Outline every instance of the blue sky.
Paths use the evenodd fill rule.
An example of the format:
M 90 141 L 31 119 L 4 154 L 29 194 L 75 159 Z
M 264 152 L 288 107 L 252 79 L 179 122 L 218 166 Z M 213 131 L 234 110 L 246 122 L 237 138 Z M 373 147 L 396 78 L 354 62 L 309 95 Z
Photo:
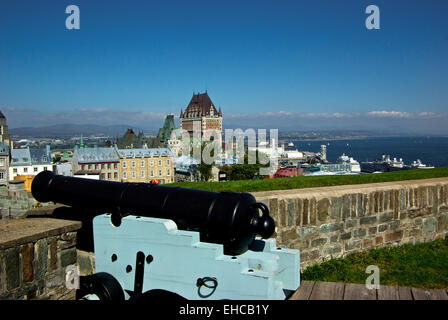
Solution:
M 24 1 L 2 0 L 0 4 L 0 109 L 7 115 L 10 126 L 37 125 L 59 122 L 126 124 L 135 121 L 141 126 L 152 126 L 167 113 L 179 113 L 181 107 L 185 108 L 194 91 L 208 91 L 215 104 L 221 106 L 230 123 L 236 120 L 243 125 L 251 125 L 251 120 L 268 124 L 271 118 L 279 119 L 278 126 L 295 117 L 303 118 L 305 114 L 332 122 L 331 114 L 347 119 L 380 115 L 384 118 L 418 120 L 423 113 L 426 120 L 429 114 L 438 121 L 447 114 L 448 88 L 446 77 L 448 70 L 448 1 L 398 0 L 364 0 L 268 1 L 259 0 L 221 1 L 78 1 Z M 65 7 L 75 3 L 80 9 L 80 30 L 66 30 L 65 25 Z M 375 3 L 380 9 L 380 30 L 367 30 L 365 26 L 365 7 Z

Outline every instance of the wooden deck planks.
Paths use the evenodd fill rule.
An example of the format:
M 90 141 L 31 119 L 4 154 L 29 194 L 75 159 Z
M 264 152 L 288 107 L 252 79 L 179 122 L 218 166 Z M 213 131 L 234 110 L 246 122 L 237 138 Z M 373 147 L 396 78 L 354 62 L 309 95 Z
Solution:
M 448 300 L 448 290 L 427 289 L 389 286 L 382 286 L 377 290 L 373 289 L 369 290 L 364 284 L 345 284 L 341 282 L 324 282 L 302 281 L 299 289 L 288 299 L 293 300 Z
M 344 300 L 377 300 L 377 294 L 376 289 L 369 289 L 365 286 L 367 285 L 359 284 L 345 284 Z
M 431 290 L 418 288 L 413 288 L 411 289 L 413 296 L 414 300 L 448 300 L 448 298 L 447 294 L 445 290 L 434 290 L 436 289 Z
M 400 300 L 399 292 L 399 288 L 398 287 L 390 286 L 380 286 L 380 287 L 377 291 L 378 300 Z
M 292 300 L 309 300 L 310 297 L 315 283 L 314 281 L 302 281 L 299 288 L 289 299 Z
M 316 282 L 312 291 L 311 295 L 309 299 L 312 300 L 342 300 L 344 295 L 345 284 L 341 282 Z

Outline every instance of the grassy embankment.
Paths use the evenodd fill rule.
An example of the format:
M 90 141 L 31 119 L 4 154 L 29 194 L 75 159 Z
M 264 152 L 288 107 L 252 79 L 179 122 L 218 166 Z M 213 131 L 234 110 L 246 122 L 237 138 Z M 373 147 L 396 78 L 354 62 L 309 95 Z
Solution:
M 413 287 L 431 289 L 448 289 L 448 239 L 443 240 L 439 239 L 431 242 L 422 243 L 414 245 L 410 244 L 395 247 L 374 249 L 366 252 L 356 253 L 344 258 L 334 259 L 325 262 L 319 265 L 308 267 L 302 274 L 302 280 L 354 283 L 364 284 L 369 274 L 365 273 L 368 265 L 376 265 L 380 270 L 380 285 L 387 285 Z
M 448 177 L 448 167 L 443 168 L 410 170 L 373 174 L 349 175 L 313 176 L 302 176 L 286 178 L 250 180 L 242 180 L 222 182 L 184 182 L 168 184 L 171 186 L 175 186 L 213 191 L 255 192 L 261 191 L 295 189 L 344 185 L 357 184 L 362 184 L 395 181 Z

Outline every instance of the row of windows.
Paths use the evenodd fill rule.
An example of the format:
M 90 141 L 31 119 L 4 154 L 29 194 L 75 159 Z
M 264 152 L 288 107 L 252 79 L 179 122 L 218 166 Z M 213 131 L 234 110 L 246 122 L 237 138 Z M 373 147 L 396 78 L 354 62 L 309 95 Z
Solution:
M 136 171 L 132 171 L 131 173 L 131 177 L 134 179 L 138 178 L 137 177 L 137 175 Z M 140 174 L 140 178 L 145 178 L 145 170 L 141 170 Z M 151 170 L 150 173 L 150 178 L 155 177 L 154 172 L 154 170 Z M 169 168 L 167 169 L 166 170 L 166 175 L 169 176 L 171 175 L 171 172 Z M 158 175 L 160 178 L 163 174 L 162 170 L 158 170 Z M 127 179 L 127 172 L 123 172 L 123 179 Z
M 33 171 L 30 171 L 30 172 L 34 172 L 34 173 L 38 172 L 38 167 L 33 167 Z M 28 167 L 24 167 L 23 170 L 24 173 L 28 173 L 29 171 L 28 171 Z M 17 168 L 13 168 L 13 173 L 18 173 L 18 169 Z M 46 167 L 43 168 L 44 172 L 45 171 L 49 169 Z
M 146 161 L 142 160 L 140 162 L 140 167 L 143 168 L 145 167 L 145 162 Z M 136 167 L 136 161 L 133 160 L 131 163 L 131 167 L 134 168 Z M 159 159 L 158 162 L 158 166 L 162 166 L 163 164 L 163 160 Z M 170 159 L 166 159 L 166 166 L 170 166 L 171 162 L 170 163 Z M 150 164 L 149 162 L 150 167 L 153 167 L 154 165 L 154 160 L 150 160 Z M 122 168 L 127 168 L 127 163 L 128 162 L 124 161 L 122 166 L 124 167 Z
M 116 180 L 118 179 L 118 172 L 114 172 L 113 175 L 113 179 Z M 106 175 L 105 173 L 101 173 L 100 175 L 100 179 L 103 180 L 105 179 Z M 107 179 L 110 180 L 112 179 L 112 173 L 108 172 L 110 173 L 107 173 Z
M 82 165 L 81 168 L 83 170 L 87 170 L 96 169 L 94 170 L 102 169 L 106 169 L 106 165 L 108 170 L 112 168 L 112 166 L 109 162 L 108 164 L 97 164 L 93 165 L 93 164 L 86 165 Z M 116 163 L 114 163 L 113 166 L 114 169 L 118 169 L 118 164 Z

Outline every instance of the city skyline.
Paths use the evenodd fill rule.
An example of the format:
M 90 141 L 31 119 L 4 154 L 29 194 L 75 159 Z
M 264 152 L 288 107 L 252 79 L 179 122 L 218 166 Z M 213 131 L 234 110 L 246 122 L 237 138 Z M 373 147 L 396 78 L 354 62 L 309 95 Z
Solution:
M 394 128 L 402 132 L 415 130 L 417 134 L 448 134 L 448 130 L 443 125 L 448 118 L 446 104 L 448 93 L 446 89 L 448 21 L 444 17 L 448 7 L 444 1 L 344 1 L 343 5 L 337 2 L 320 0 L 313 3 L 298 1 L 189 2 L 167 1 L 161 2 L 121 1 L 111 4 L 104 1 L 25 1 L 25 5 L 5 0 L 0 5 L 0 110 L 7 116 L 10 127 L 35 126 L 63 123 L 134 124 L 143 128 L 158 127 L 167 113 L 179 114 L 181 108 L 185 108 L 193 93 L 208 91 L 216 105 L 222 107 L 224 116 L 223 126 L 258 127 L 305 130 L 349 128 L 379 130 Z M 80 30 L 66 30 L 66 7 L 72 3 L 80 7 Z M 371 4 L 379 6 L 381 26 L 380 30 L 367 30 L 365 8 Z

